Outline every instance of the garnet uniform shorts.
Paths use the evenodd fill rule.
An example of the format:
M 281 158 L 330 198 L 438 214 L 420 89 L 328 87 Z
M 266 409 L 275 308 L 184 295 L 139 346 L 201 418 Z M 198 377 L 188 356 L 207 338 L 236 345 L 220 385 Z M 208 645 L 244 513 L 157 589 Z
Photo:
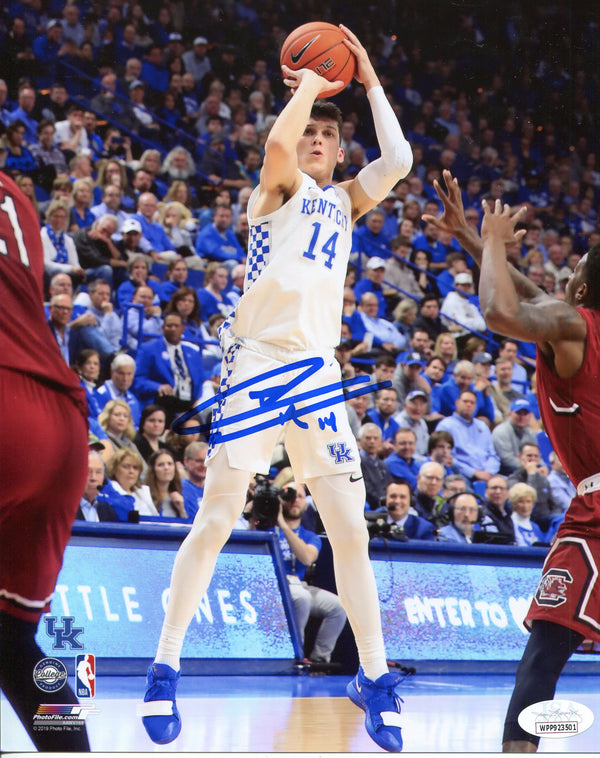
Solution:
M 2 429 L 0 440 L 0 609 L 27 621 L 37 621 L 42 613 L 48 609 L 87 476 L 88 438 L 86 419 L 68 396 L 22 373 L 0 369 L 0 414 Z
M 556 539 L 545 560 L 542 577 L 524 623 L 530 629 L 532 620 L 547 620 L 571 629 L 580 633 L 590 640 L 600 641 L 600 539 L 568 535 Z

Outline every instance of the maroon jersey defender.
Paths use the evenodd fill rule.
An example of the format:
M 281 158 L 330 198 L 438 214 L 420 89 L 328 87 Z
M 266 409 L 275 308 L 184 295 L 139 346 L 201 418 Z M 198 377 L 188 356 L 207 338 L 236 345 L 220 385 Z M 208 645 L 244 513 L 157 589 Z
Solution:
M 482 239 L 466 224 L 459 184 L 446 169 L 443 173 L 446 191 L 433 182 L 445 208 L 440 219 L 425 214 L 423 219 L 454 235 L 480 266 L 479 297 L 488 328 L 513 338 L 536 343 L 538 356 L 538 397 L 544 423 L 564 466 L 578 488 L 578 494 L 573 500 L 545 561 L 542 579 L 537 589 L 526 621 L 531 633 L 517 670 L 515 686 L 506 714 L 503 739 L 503 752 L 534 752 L 540 738 L 523 729 L 517 720 L 522 710 L 536 702 L 553 699 L 557 681 L 569 657 L 586 637 L 600 641 L 600 598 L 598 557 L 600 553 L 599 506 L 600 481 L 599 446 L 594 433 L 600 419 L 597 385 L 600 362 L 599 338 L 600 314 L 600 245 L 593 246 L 577 264 L 566 286 L 564 303 L 547 295 L 507 262 L 506 243 L 519 244 L 526 230 L 515 232 L 515 224 L 523 217 L 524 208 L 511 218 L 509 207 L 496 202 L 493 214 L 485 201 Z
M 86 728 L 74 726 L 71 731 L 35 731 L 34 716 L 41 703 L 78 703 L 68 684 L 54 692 L 42 692 L 33 681 L 33 669 L 45 655 L 34 640 L 40 615 L 48 609 L 87 475 L 87 410 L 85 396 L 74 373 L 67 367 L 45 321 L 42 290 L 43 254 L 38 219 L 30 203 L 10 178 L 0 172 L 0 597 L 0 685 L 38 750 L 89 751 Z
M 600 393 L 598 389 L 600 381 L 600 312 L 587 308 L 577 308 L 587 325 L 587 336 L 584 360 L 578 372 L 571 379 L 562 379 L 551 369 L 539 351 L 536 365 L 540 411 L 547 434 L 571 481 L 579 488 L 568 509 L 555 541 L 545 560 L 543 574 L 525 621 L 529 629 L 533 619 L 545 619 L 577 631 L 589 639 L 600 643 L 600 490 L 585 493 L 586 483 L 600 470 Z
M 536 373 L 540 411 L 544 426 L 553 447 L 575 487 L 600 470 L 600 312 L 587 308 L 576 308 L 587 324 L 587 336 L 584 361 L 578 372 L 571 379 L 561 379 L 553 370 L 538 350 Z M 594 531 L 600 535 L 600 491 L 586 495 L 576 495 L 567 512 L 564 524 L 561 528 L 561 537 L 567 533 L 588 537 Z
M 42 290 L 43 256 L 38 219 L 30 202 L 9 177 L 0 172 L 0 370 L 2 378 L 0 413 L 2 432 L 0 445 L 0 608 L 26 619 L 37 619 L 51 596 L 72 522 L 85 484 L 87 453 L 85 422 L 87 411 L 84 393 L 75 374 L 65 363 L 45 321 Z M 29 391 L 35 407 L 25 401 L 24 391 Z

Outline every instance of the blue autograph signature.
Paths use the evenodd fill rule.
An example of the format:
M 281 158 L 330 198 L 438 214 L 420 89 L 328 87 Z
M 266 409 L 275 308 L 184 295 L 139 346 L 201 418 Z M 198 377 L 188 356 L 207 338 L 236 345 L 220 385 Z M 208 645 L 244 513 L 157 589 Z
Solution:
M 315 357 L 292 363 L 262 374 L 218 393 L 213 397 L 184 413 L 173 422 L 172 428 L 175 433 L 185 435 L 200 433 L 211 437 L 211 443 L 215 444 L 246 436 L 265 429 L 291 421 L 303 428 L 308 428 L 308 424 L 301 420 L 303 416 L 361 395 L 391 387 L 390 380 L 373 384 L 368 376 L 359 376 L 293 395 L 288 394 L 325 365 L 323 358 Z M 295 378 L 285 384 L 275 385 L 259 390 L 250 390 L 248 394 L 249 398 L 258 401 L 258 406 L 251 410 L 222 419 L 213 419 L 212 423 L 182 429 L 182 424 L 202 411 L 234 394 L 248 389 L 260 382 L 272 379 L 282 374 L 297 369 L 301 371 Z M 227 426 L 244 420 L 258 418 L 258 422 L 246 428 L 228 433 L 221 430 Z M 295 404 L 336 391 L 340 393 L 298 409 Z M 319 418 L 319 424 L 322 429 L 330 425 L 337 432 L 335 416 L 333 412 L 328 417 Z M 350 392 L 344 392 L 349 388 L 361 384 L 366 386 L 360 386 Z M 275 412 L 270 418 L 263 420 L 264 416 Z

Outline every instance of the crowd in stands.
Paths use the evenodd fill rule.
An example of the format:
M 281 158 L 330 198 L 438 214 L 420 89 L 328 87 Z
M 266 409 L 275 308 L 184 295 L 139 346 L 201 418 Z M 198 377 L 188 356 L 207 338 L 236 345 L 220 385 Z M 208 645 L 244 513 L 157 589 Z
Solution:
M 479 228 L 482 198 L 527 207 L 522 243 L 507 246 L 511 262 L 549 295 L 563 299 L 566 281 L 583 253 L 600 239 L 600 180 L 598 130 L 598 33 L 590 12 L 560 0 L 511 9 L 500 20 L 494 3 L 480 2 L 476 14 L 433 1 L 424 15 L 417 4 L 398 4 L 388 24 L 371 17 L 360 2 L 342 9 L 333 1 L 305 8 L 290 2 L 73 2 L 9 0 L 0 13 L 0 169 L 12 175 L 37 210 L 43 244 L 49 337 L 57 340 L 65 360 L 78 372 L 87 394 L 93 440 L 88 481 L 79 516 L 87 520 L 193 519 L 203 492 L 207 434 L 179 435 L 169 429 L 174 416 L 217 392 L 221 357 L 217 331 L 242 294 L 249 229 L 246 204 L 258 181 L 268 131 L 287 99 L 278 64 L 280 44 L 294 27 L 314 18 L 342 20 L 361 34 L 414 152 L 411 173 L 355 227 L 337 355 L 345 379 L 361 375 L 370 383 L 392 382 L 390 386 L 345 403 L 359 447 L 367 492 L 366 511 L 373 535 L 467 543 L 484 541 L 523 545 L 550 541 L 574 492 L 541 427 L 536 399 L 535 347 L 488 332 L 477 300 L 477 270 L 466 250 L 421 217 L 442 212 L 433 182 L 448 168 L 460 182 L 467 223 Z M 342 140 L 345 156 L 333 179 L 349 179 L 378 155 L 363 86 L 355 81 L 333 99 L 343 112 Z M 284 440 L 273 471 L 287 466 Z M 441 39 L 431 40 L 432 27 L 445 29 Z

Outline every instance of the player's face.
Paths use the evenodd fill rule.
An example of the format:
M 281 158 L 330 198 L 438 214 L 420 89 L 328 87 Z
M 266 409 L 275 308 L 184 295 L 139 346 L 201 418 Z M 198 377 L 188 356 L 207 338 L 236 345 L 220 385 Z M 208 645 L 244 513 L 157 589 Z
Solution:
M 575 295 L 578 289 L 584 281 L 583 278 L 583 270 L 585 263 L 587 260 L 587 253 L 579 260 L 574 269 L 567 282 L 565 292 L 565 301 L 572 306 L 579 304 L 576 299 Z
M 343 149 L 340 148 L 337 124 L 334 120 L 326 119 L 315 119 L 311 118 L 308 123 L 303 134 L 298 143 L 297 148 L 298 165 L 301 170 L 307 173 L 317 181 L 330 178 L 337 163 L 343 161 Z

